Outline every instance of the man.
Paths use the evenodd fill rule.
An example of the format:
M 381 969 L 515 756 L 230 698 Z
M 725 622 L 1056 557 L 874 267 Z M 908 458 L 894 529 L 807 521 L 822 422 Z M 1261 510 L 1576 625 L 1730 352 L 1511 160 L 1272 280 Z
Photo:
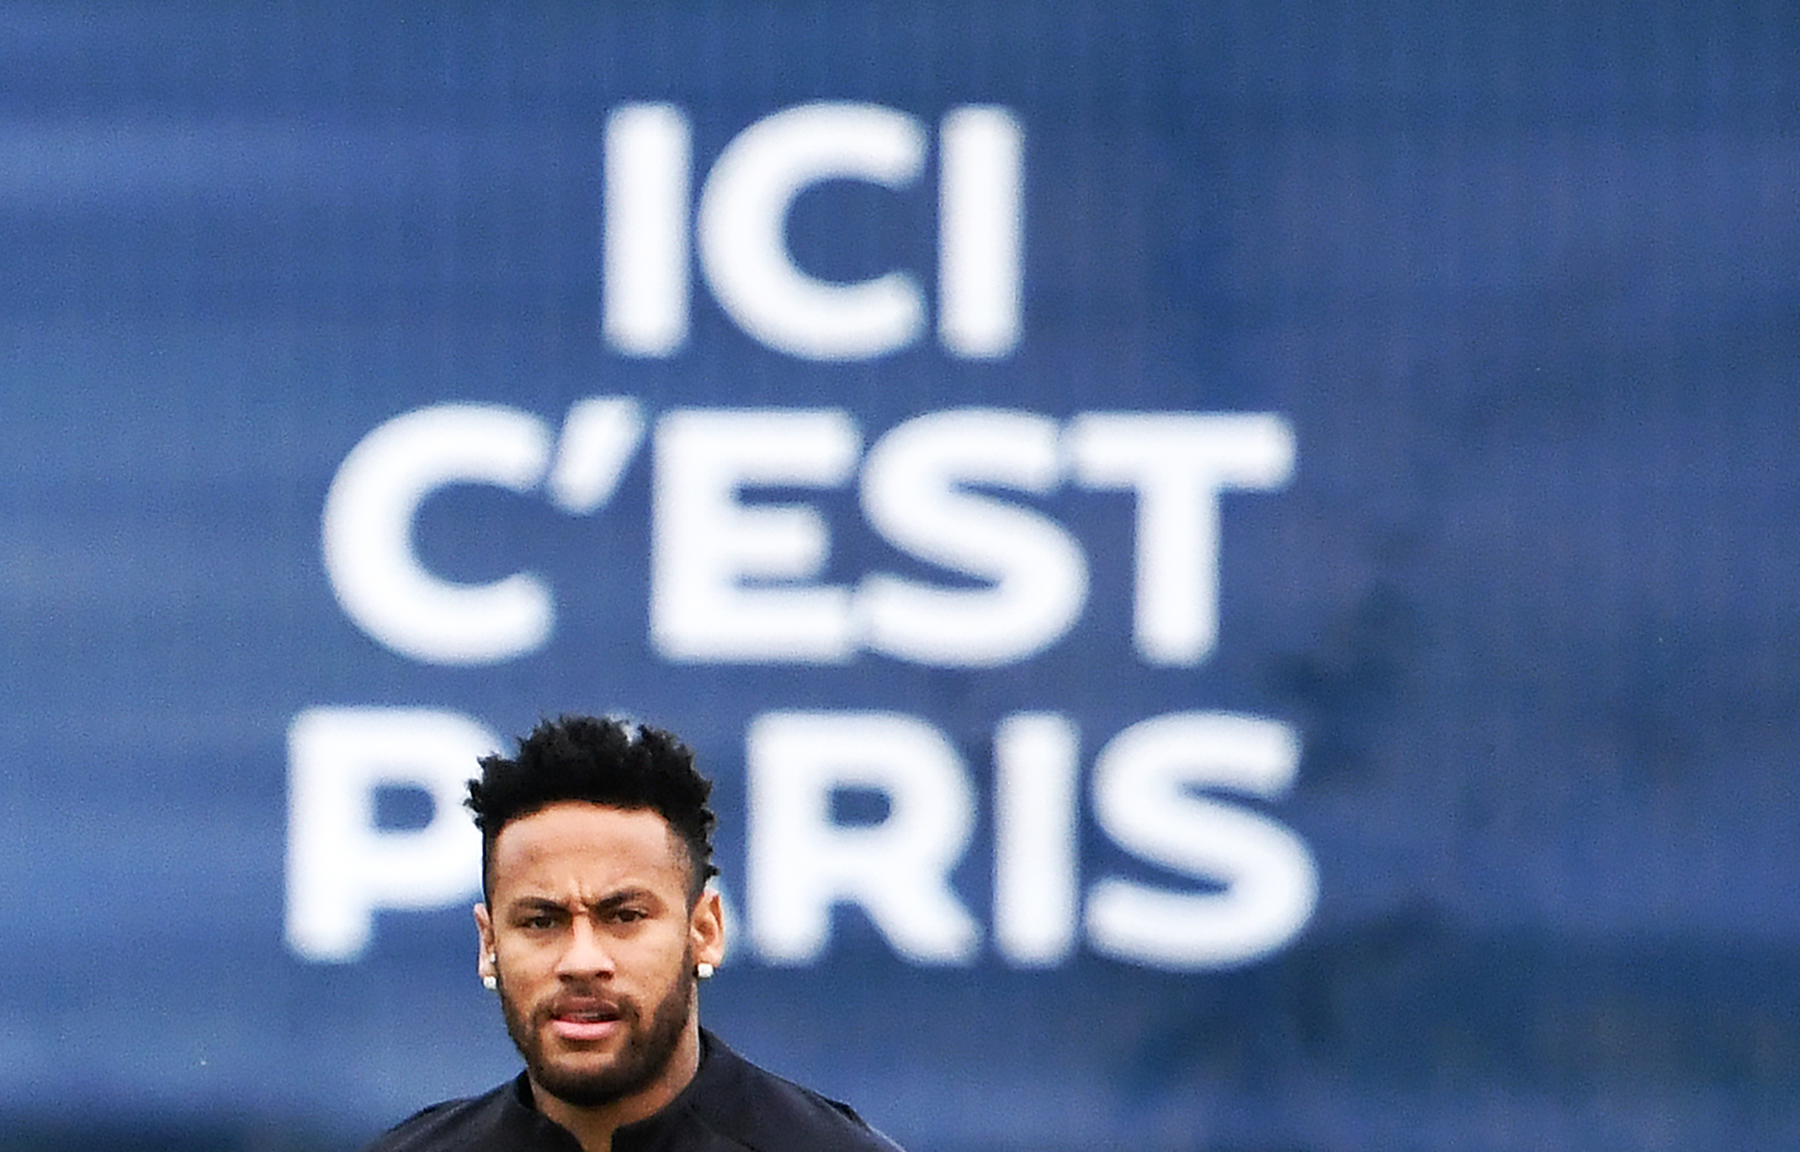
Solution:
M 711 783 L 694 769 L 691 752 L 665 731 L 584 716 L 543 722 L 518 744 L 517 758 L 485 757 L 467 799 L 483 838 L 483 902 L 475 907 L 480 976 L 499 999 L 507 1030 L 526 1063 L 521 1076 L 483 1096 L 429 1107 L 381 1136 L 369 1152 L 527 1152 L 618 1152 L 751 1149 L 761 1152 L 899 1152 L 848 1108 L 751 1065 L 698 1025 L 696 980 L 708 978 L 725 953 L 721 900 L 705 886 L 713 874 Z

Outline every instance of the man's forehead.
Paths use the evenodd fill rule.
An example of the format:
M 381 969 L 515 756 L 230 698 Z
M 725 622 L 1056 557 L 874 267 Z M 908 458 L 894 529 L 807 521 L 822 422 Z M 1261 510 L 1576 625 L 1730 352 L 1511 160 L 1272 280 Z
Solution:
M 560 801 L 508 822 L 495 837 L 493 863 L 497 871 L 575 865 L 685 871 L 682 845 L 665 818 L 651 808 L 625 808 L 583 801 Z

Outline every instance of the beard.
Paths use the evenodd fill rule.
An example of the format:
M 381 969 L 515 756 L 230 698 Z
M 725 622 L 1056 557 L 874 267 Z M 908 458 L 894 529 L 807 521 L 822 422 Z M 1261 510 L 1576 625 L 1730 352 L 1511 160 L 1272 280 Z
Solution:
M 695 980 L 692 961 L 685 961 L 675 982 L 645 1021 L 640 1005 L 633 1001 L 619 1001 L 620 1022 L 625 1026 L 623 1042 L 611 1065 L 591 1070 L 561 1067 L 548 1056 L 543 1037 L 552 1012 L 545 1006 L 529 1014 L 507 994 L 503 981 L 498 992 L 508 1034 L 525 1061 L 530 1076 L 537 1087 L 568 1104 L 585 1108 L 600 1107 L 632 1095 L 655 1081 L 668 1068 L 690 1017 Z

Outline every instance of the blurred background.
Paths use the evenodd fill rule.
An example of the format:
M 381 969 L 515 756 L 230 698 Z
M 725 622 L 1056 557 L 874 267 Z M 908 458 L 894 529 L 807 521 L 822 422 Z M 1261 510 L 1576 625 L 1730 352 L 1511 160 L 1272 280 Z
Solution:
M 680 732 L 715 779 L 733 954 L 702 997 L 705 1023 L 754 1060 L 854 1105 L 911 1150 L 1767 1149 L 1800 1147 L 1800 808 L 1791 779 L 1800 744 L 1800 19 L 1787 3 L 768 3 L 14 4 L 0 5 L 0 1149 L 349 1150 L 431 1100 L 483 1091 L 518 1067 L 474 964 L 472 853 L 454 792 L 477 754 L 562 711 L 623 712 Z

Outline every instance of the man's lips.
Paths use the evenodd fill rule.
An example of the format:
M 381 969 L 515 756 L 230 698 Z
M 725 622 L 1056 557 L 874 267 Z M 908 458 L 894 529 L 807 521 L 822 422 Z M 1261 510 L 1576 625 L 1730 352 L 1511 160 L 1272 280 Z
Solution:
M 574 1041 L 594 1041 L 606 1039 L 623 1027 L 625 1013 L 618 1003 L 608 1000 L 582 1000 L 563 1000 L 552 1005 L 549 1012 L 549 1024 L 552 1031 L 563 1039 Z

